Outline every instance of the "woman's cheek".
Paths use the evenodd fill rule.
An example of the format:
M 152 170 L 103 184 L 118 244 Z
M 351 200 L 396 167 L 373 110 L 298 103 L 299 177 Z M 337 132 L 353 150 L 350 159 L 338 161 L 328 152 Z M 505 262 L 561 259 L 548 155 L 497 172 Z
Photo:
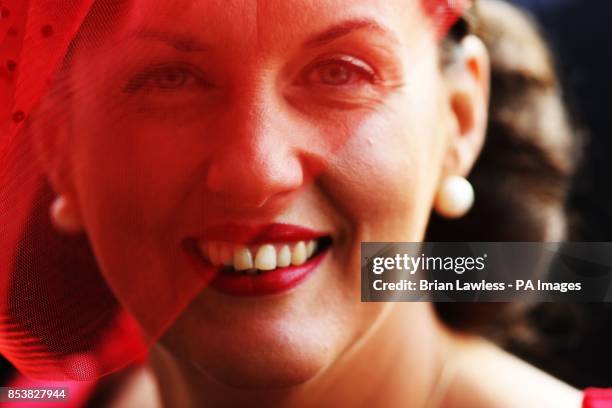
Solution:
M 190 183 L 195 161 L 185 156 L 181 141 L 188 135 L 176 132 L 169 138 L 165 129 L 96 118 L 94 112 L 88 112 L 87 128 L 78 129 L 83 136 L 75 146 L 77 190 L 87 233 L 100 268 L 114 293 L 148 332 L 155 333 L 174 316 L 182 300 L 191 298 L 201 288 L 201 281 L 191 271 L 182 252 L 177 231 L 178 222 L 183 215 L 180 204 L 185 194 L 191 190 Z
M 346 138 L 347 142 L 337 153 L 328 169 L 322 178 L 323 185 L 329 185 L 328 192 L 360 231 L 364 239 L 416 241 L 421 240 L 428 219 L 440 165 L 436 133 L 436 129 L 424 126 L 433 122 L 425 120 L 415 121 L 413 114 L 407 108 L 398 111 L 372 115 L 350 131 L 351 135 Z
M 93 207 L 96 212 L 93 216 L 127 218 L 131 229 L 147 234 L 152 230 L 166 230 L 174 223 L 172 218 L 180 213 L 179 205 L 193 187 L 192 183 L 203 182 L 203 178 L 193 173 L 202 168 L 201 164 L 210 154 L 208 140 L 212 137 L 206 127 L 206 119 L 191 112 L 179 114 L 169 105 L 162 111 L 150 112 L 143 108 L 142 98 L 131 98 L 123 94 L 117 80 L 111 76 L 107 81 L 87 82 L 88 76 L 77 70 L 74 86 L 79 104 L 74 106 L 72 122 L 77 126 L 71 133 L 72 156 L 76 190 L 86 210 Z
M 89 134 L 85 147 L 81 151 L 82 166 L 87 169 L 78 175 L 82 186 L 81 191 L 85 191 L 93 205 L 103 211 L 117 214 L 122 213 L 133 220 L 129 224 L 132 229 L 142 229 L 149 234 L 153 230 L 165 230 L 172 221 L 171 218 L 180 212 L 178 207 L 185 196 L 193 187 L 189 185 L 196 179 L 194 173 L 206 154 L 203 147 L 193 141 L 196 137 L 192 129 L 180 129 L 150 124 L 144 121 L 135 121 L 128 118 L 118 118 L 98 125 L 96 134 Z

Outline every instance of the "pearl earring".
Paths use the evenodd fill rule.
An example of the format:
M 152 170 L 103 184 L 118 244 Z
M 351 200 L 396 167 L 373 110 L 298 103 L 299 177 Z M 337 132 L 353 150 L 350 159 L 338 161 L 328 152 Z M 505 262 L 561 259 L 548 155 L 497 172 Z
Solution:
M 78 212 L 71 203 L 69 199 L 62 195 L 56 197 L 50 208 L 50 217 L 55 228 L 61 232 L 68 234 L 74 234 L 80 232 L 82 229 L 82 222 L 78 213 Z
M 438 214 L 444 217 L 453 219 L 460 218 L 468 212 L 474 203 L 474 191 L 472 185 L 466 178 L 458 176 L 448 176 L 443 182 L 438 192 L 435 202 L 435 209 Z

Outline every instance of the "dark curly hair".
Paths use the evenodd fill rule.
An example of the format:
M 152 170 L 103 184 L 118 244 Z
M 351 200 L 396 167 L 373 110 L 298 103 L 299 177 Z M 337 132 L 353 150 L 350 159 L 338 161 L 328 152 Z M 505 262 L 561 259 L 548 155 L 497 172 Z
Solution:
M 497 0 L 476 0 L 474 5 L 452 28 L 442 44 L 441 61 L 442 70 L 451 62 L 460 40 L 471 34 L 478 36 L 488 48 L 491 64 L 491 95 L 487 132 L 483 149 L 469 176 L 476 192 L 476 199 L 473 209 L 464 217 L 457 220 L 446 220 L 433 213 L 427 232 L 426 241 L 561 241 L 567 237 L 567 224 L 566 204 L 573 175 L 580 157 L 581 135 L 572 124 L 563 100 L 562 89 L 555 70 L 552 55 L 532 18 L 510 4 Z M 524 321 L 529 305 L 519 303 L 475 304 L 453 303 L 435 305 L 445 324 L 460 330 L 476 332 L 505 345 L 517 342 L 516 337 L 526 338 L 530 335 Z

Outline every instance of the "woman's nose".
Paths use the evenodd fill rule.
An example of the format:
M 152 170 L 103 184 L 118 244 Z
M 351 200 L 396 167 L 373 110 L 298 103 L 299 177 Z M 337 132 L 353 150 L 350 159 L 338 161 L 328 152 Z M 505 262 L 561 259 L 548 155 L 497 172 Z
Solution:
M 218 137 L 222 139 L 212 155 L 207 174 L 207 187 L 210 192 L 218 194 L 244 208 L 260 208 L 274 198 L 284 196 L 300 188 L 304 183 L 306 168 L 302 158 L 304 145 L 295 136 L 295 132 L 300 132 L 294 125 L 290 116 L 271 102 L 260 97 L 243 98 L 225 112 L 220 122 Z

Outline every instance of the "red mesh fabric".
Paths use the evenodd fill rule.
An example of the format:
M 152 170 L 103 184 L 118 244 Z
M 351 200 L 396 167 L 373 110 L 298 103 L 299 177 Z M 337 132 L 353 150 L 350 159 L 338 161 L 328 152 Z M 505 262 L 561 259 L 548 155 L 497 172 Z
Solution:
M 27 375 L 37 378 L 91 380 L 103 373 L 112 371 L 143 355 L 145 351 L 136 327 L 128 316 L 122 312 L 97 269 L 85 237 L 70 239 L 55 233 L 49 222 L 48 209 L 52 195 L 44 181 L 41 170 L 32 158 L 32 148 L 21 131 L 27 115 L 48 88 L 54 73 L 91 6 L 92 1 L 16 1 L 3 1 L 0 23 L 0 59 L 3 63 L 0 72 L 0 130 L 0 220 L 0 268 L 1 272 L 0 293 L 0 351 Z
M 54 194 L 35 156 L 34 148 L 24 129 L 30 113 L 49 88 L 94 0 L 1 0 L 0 5 L 0 352 L 25 374 L 34 378 L 58 380 L 92 380 L 145 357 L 148 345 L 155 341 L 209 281 L 213 276 L 147 276 L 145 272 L 125 275 L 117 285 L 134 285 L 134 309 L 129 312 L 122 308 L 101 271 L 86 234 L 67 236 L 56 233 L 48 216 Z M 436 21 L 439 37 L 443 36 L 468 2 L 463 1 L 424 0 L 424 7 Z M 332 153 L 342 145 L 341 139 L 328 149 Z M 138 314 L 138 325 L 132 314 Z

